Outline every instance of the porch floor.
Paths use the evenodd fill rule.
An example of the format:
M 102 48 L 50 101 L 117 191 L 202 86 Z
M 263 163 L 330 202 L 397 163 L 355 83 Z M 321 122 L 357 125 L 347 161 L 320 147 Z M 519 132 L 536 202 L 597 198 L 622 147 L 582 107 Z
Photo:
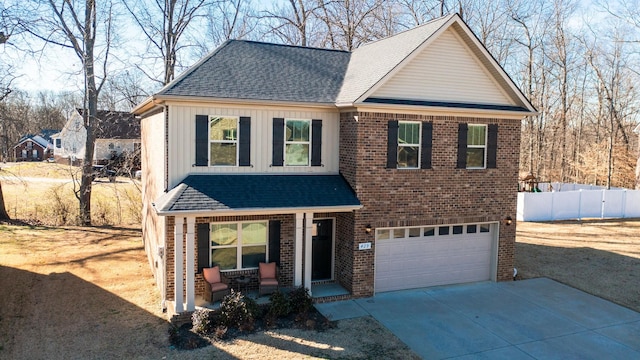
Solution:
M 320 302 L 324 302 L 336 300 L 343 300 L 349 298 L 350 292 L 338 284 L 333 282 L 324 282 L 322 283 L 312 283 L 311 289 L 313 301 Z M 217 301 L 213 303 L 207 301 L 201 297 L 196 297 L 195 302 L 196 308 L 203 308 L 215 310 L 220 308 L 221 301 Z M 260 296 L 257 290 L 252 290 L 245 293 L 246 296 L 256 301 L 260 305 L 269 303 L 269 294 Z M 282 289 L 283 291 L 287 291 L 287 289 Z

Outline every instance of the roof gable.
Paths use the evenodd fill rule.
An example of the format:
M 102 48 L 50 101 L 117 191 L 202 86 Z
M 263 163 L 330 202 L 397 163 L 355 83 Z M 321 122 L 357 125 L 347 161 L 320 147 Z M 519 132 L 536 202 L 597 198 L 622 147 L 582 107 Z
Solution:
M 426 48 L 408 62 L 372 93 L 370 97 L 392 99 L 418 100 L 469 103 L 515 105 L 514 100 L 508 97 L 497 82 L 456 34 L 452 28 L 448 28 Z

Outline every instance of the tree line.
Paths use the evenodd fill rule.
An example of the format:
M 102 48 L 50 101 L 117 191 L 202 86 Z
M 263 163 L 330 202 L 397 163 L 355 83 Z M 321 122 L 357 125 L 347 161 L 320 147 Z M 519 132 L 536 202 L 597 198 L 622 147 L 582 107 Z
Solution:
M 255 0 L 7 0 L 1 8 L 0 43 L 28 56 L 44 56 L 51 47 L 68 49 L 76 56 L 74 77 L 80 79 L 81 88 L 75 101 L 85 112 L 85 126 L 90 131 L 98 107 L 127 110 L 174 79 L 176 75 L 228 39 L 244 39 L 332 49 L 353 50 L 366 43 L 402 32 L 444 15 L 457 11 L 538 110 L 539 114 L 523 120 L 520 167 L 523 175 L 531 173 L 543 181 L 578 182 L 609 186 L 635 187 L 638 140 L 633 131 L 638 122 L 638 94 L 635 86 L 640 70 L 638 59 L 640 16 L 637 0 L 622 0 L 615 2 L 595 1 L 587 4 L 576 0 L 337 0 L 299 0 L 277 1 L 267 5 Z M 0 64 L 0 117 L 4 116 L 4 110 L 19 102 L 20 92 L 13 90 L 18 66 L 8 61 Z M 80 197 L 81 223 L 89 224 L 91 179 L 83 176 Z

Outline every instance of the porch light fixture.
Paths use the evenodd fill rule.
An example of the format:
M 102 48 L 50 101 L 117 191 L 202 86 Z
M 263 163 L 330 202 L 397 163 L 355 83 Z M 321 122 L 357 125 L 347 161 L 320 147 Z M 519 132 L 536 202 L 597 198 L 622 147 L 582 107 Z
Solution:
M 367 224 L 365 228 L 365 232 L 368 234 L 371 233 L 372 229 L 372 226 L 369 224 Z
M 504 220 L 504 224 L 507 226 L 509 226 L 513 223 L 513 219 L 509 216 L 507 216 Z

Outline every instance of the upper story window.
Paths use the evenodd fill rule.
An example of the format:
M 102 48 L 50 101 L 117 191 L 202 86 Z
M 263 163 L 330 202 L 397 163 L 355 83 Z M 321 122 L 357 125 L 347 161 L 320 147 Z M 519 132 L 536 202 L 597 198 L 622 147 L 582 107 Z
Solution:
M 322 119 L 317 119 L 310 120 L 306 119 L 295 119 L 273 118 L 272 166 L 322 166 Z
M 498 124 L 474 124 L 458 123 L 458 146 L 457 163 L 456 168 L 461 169 L 475 169 L 496 168 L 497 160 Z
M 287 119 L 285 125 L 285 166 L 308 166 L 310 159 L 310 152 L 311 138 L 310 133 L 311 131 L 310 120 L 295 120 Z
M 251 117 L 245 117 L 196 115 L 195 138 L 195 166 L 251 166 Z
M 473 125 L 468 125 L 467 140 L 467 151 L 466 168 L 486 168 L 486 156 L 487 134 L 487 125 Z
M 398 125 L 398 139 L 397 162 L 397 168 L 411 168 L 415 169 L 419 168 L 419 164 L 421 143 L 421 123 L 417 122 L 404 122 L 400 121 Z
M 210 147 L 209 166 L 237 166 L 238 121 L 238 117 L 211 117 L 209 123 L 209 133 Z
M 387 168 L 394 169 L 431 169 L 433 123 L 429 122 L 401 121 L 391 120 L 388 123 L 387 160 Z

